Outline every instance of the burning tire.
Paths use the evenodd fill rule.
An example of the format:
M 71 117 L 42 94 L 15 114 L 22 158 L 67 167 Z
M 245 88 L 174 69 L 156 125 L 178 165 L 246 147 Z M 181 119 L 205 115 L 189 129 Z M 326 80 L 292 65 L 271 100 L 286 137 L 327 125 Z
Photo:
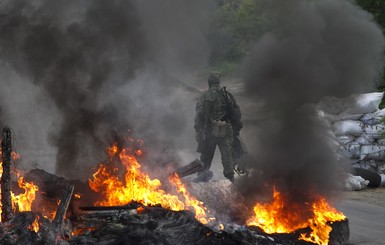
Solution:
M 349 239 L 350 235 L 349 223 L 348 219 L 345 219 L 345 220 L 337 222 L 331 223 L 332 231 L 330 234 L 329 241 L 329 245 L 343 245 L 348 244 Z

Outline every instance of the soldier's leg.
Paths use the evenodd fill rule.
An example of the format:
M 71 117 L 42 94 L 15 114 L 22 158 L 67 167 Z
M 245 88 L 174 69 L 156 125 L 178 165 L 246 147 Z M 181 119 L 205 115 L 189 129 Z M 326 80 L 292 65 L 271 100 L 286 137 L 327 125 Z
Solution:
M 206 144 L 204 149 L 201 154 L 200 159 L 204 166 L 203 170 L 199 172 L 198 171 L 197 177 L 192 180 L 195 182 L 205 182 L 209 180 L 213 177 L 213 173 L 208 169 L 210 169 L 213 158 L 215 151 L 216 146 L 216 142 L 212 140 L 209 140 Z
M 233 132 L 231 126 L 229 126 L 226 136 L 219 142 L 218 141 L 218 146 L 220 150 L 223 167 L 224 168 L 223 173 L 225 177 L 232 181 L 234 180 L 234 168 L 233 147 L 234 143 Z
M 204 166 L 203 172 L 204 171 L 206 171 L 210 169 L 211 165 L 214 155 L 216 147 L 216 142 L 212 139 L 208 139 L 208 141 L 205 148 L 202 152 L 200 156 L 200 159 Z

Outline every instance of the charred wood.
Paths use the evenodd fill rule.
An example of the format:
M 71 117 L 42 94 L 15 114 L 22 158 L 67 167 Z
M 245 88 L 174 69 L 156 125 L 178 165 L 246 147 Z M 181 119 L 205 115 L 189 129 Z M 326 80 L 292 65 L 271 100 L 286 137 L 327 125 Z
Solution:
M 1 178 L 1 196 L 2 210 L 1 217 L 3 222 L 9 221 L 12 217 L 12 210 L 11 187 L 11 155 L 12 151 L 11 138 L 11 132 L 9 128 L 4 128 L 3 131 L 2 146 L 1 144 L 2 150 L 2 155 L 3 161 L 2 165 L 3 171 Z
M 181 211 L 177 212 L 158 207 L 148 207 L 133 203 L 120 210 L 111 210 L 100 212 L 96 211 L 88 212 L 78 216 L 72 221 L 75 233 L 81 232 L 70 241 L 71 244 L 91 244 L 103 241 L 103 244 L 226 244 L 249 244 L 272 245 L 276 243 L 264 236 L 253 236 L 250 232 L 248 236 L 236 236 L 225 231 L 215 231 L 197 221 L 191 213 L 187 211 Z
M 193 214 L 188 211 L 173 211 L 157 206 L 149 207 L 133 202 L 123 206 L 101 207 L 94 207 L 92 202 L 77 203 L 80 199 L 74 199 L 72 193 L 79 187 L 87 198 L 93 193 L 83 186 L 87 183 L 73 182 L 56 176 L 41 170 L 33 170 L 25 176 L 35 183 L 40 183 L 41 189 L 47 192 L 57 206 L 55 199 L 61 199 L 61 206 L 57 210 L 56 218 L 52 222 L 38 213 L 29 212 L 17 213 L 11 220 L 4 224 L 0 224 L 0 244 L 108 244 L 239 244 L 272 245 L 278 244 L 287 245 L 311 245 L 312 243 L 297 240 L 301 232 L 308 232 L 310 229 L 304 229 L 291 234 L 267 234 L 257 227 L 248 227 L 237 224 L 245 224 L 240 219 L 237 223 L 237 212 L 245 212 L 245 208 L 241 206 L 240 195 L 238 195 L 235 186 L 227 180 L 219 181 L 212 181 L 205 183 L 191 183 L 187 185 L 190 192 L 205 203 L 209 210 L 216 210 L 217 222 L 225 225 L 222 231 L 218 225 L 212 224 L 208 226 L 202 224 L 194 218 Z M 331 224 L 333 230 L 330 236 L 330 245 L 346 245 L 349 237 L 349 229 L 347 220 L 343 222 L 335 222 Z M 40 228 L 38 232 L 32 231 L 28 228 L 34 220 L 38 215 Z M 76 212 L 71 212 L 76 203 L 81 208 Z M 63 219 L 65 214 L 68 219 Z
M 74 185 L 68 185 L 66 188 L 62 198 L 61 197 L 60 203 L 58 208 L 54 219 L 53 222 L 59 229 L 61 229 L 68 207 L 72 197 L 74 189 Z

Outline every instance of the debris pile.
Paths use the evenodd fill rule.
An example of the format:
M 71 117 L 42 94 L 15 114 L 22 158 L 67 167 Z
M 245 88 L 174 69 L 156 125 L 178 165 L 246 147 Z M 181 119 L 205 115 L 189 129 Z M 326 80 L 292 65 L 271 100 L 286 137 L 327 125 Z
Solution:
M 10 207 L 15 206 L 12 197 L 8 206 L 7 201 L 2 207 L 2 214 L 4 218 L 0 224 L 0 244 L 125 244 L 129 243 L 138 244 L 250 244 L 272 245 L 277 244 L 313 244 L 300 239 L 305 234 L 311 234 L 313 227 L 302 226 L 294 229 L 290 232 L 277 234 L 268 234 L 257 226 L 246 227 L 244 218 L 250 210 L 243 206 L 242 198 L 230 181 L 211 181 L 207 183 L 190 183 L 185 185 L 175 172 L 171 174 L 168 179 L 182 198 L 177 204 L 182 204 L 181 208 L 174 208 L 166 203 L 157 201 L 149 202 L 159 194 L 165 193 L 160 187 L 160 181 L 156 179 L 151 179 L 146 173 L 141 171 L 138 157 L 142 155 L 142 151 L 135 148 L 126 148 L 119 150 L 113 146 L 109 159 L 111 163 L 107 165 L 102 164 L 87 184 L 80 181 L 71 181 L 51 174 L 39 169 L 34 169 L 23 175 L 23 179 L 38 187 L 28 210 Z M 341 219 L 335 222 L 329 222 L 332 231 L 328 237 L 329 244 L 342 245 L 347 243 L 349 236 L 349 228 L 347 219 Z M 9 129 L 5 129 L 3 133 L 2 148 L 2 156 L 4 171 L 11 171 L 4 164 L 11 164 L 11 142 Z M 105 183 L 111 183 L 119 198 L 121 193 L 125 199 L 130 192 L 132 197 L 120 201 L 116 203 L 114 198 L 111 202 L 102 202 L 111 191 L 103 192 Z M 6 182 L 10 187 L 2 189 L 2 199 L 11 197 L 11 187 L 17 185 L 9 173 L 2 175 L 2 188 Z M 116 168 L 112 168 L 112 172 L 106 172 L 107 167 L 121 162 L 126 167 L 125 182 L 120 182 L 119 175 L 110 176 Z M 146 201 L 139 196 L 138 190 L 154 195 L 144 195 Z M 125 188 L 131 188 L 128 192 L 120 193 Z M 162 197 L 161 201 L 169 201 Z M 206 203 L 209 210 L 203 204 Z

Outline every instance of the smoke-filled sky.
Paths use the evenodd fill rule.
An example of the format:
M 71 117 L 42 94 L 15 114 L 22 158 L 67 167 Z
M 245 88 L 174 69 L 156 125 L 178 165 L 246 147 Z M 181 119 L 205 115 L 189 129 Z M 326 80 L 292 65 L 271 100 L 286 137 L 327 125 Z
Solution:
M 164 1 L 118 1 L 90 0 L 86 1 L 13 0 L 0 2 L 0 33 L 1 77 L 2 117 L 0 122 L 13 128 L 21 155 L 28 159 L 30 155 L 43 157 L 34 159 L 42 167 L 68 177 L 84 177 L 86 171 L 78 171 L 102 159 L 104 148 L 118 136 L 123 135 L 130 129 L 154 148 L 154 152 L 165 152 L 176 143 L 183 145 L 182 135 L 189 133 L 192 140 L 192 121 L 194 109 L 194 95 L 185 96 L 182 83 L 188 83 L 196 72 L 207 64 L 209 50 L 205 36 L 215 5 L 211 2 L 202 0 L 193 2 L 172 0 Z M 45 163 L 39 162 L 43 159 L 48 159 Z
M 315 107 L 308 103 L 315 103 L 325 96 L 334 96 L 341 97 L 356 93 L 373 91 L 375 81 L 380 77 L 384 44 L 384 38 L 380 29 L 373 21 L 371 16 L 349 1 L 341 0 L 326 0 L 318 1 L 296 0 L 286 1 L 270 0 L 262 1 L 265 15 L 269 23 L 269 31 L 256 44 L 244 63 L 244 77 L 246 90 L 250 97 L 263 101 L 266 110 L 270 111 L 272 116 L 258 126 L 254 135 L 255 168 L 263 170 L 264 176 L 254 176 L 254 185 L 249 183 L 250 191 L 254 193 L 260 189 L 264 181 L 277 184 L 284 193 L 290 193 L 290 199 L 301 200 L 299 193 L 307 193 L 311 190 L 329 197 L 337 190 L 342 178 L 339 173 L 343 166 L 338 162 L 325 137 L 328 127 L 318 120 Z

